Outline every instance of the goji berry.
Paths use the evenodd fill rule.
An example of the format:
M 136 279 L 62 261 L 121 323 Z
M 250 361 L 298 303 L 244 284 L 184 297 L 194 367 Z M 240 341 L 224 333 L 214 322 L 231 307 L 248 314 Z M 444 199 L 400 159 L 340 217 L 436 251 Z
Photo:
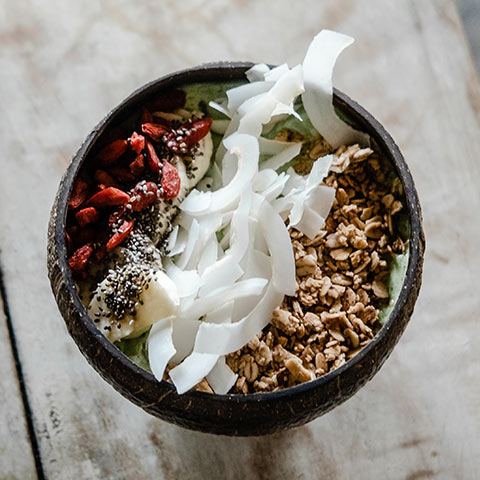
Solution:
M 159 174 L 161 165 L 160 159 L 159 159 L 154 147 L 152 143 L 147 140 L 146 139 L 146 143 L 147 159 L 148 165 L 151 171 L 156 174 Z
M 101 149 L 97 155 L 97 157 L 101 164 L 106 166 L 111 165 L 117 161 L 127 150 L 128 144 L 126 140 L 115 140 L 107 145 Z
M 180 178 L 177 169 L 172 165 L 169 162 L 165 161 L 163 165 L 162 171 L 161 186 L 163 192 L 162 197 L 168 200 L 174 198 L 178 195 L 180 188 Z
M 143 154 L 139 154 L 134 161 L 130 163 L 129 168 L 133 175 L 138 176 L 143 172 L 145 167 L 144 156 Z
M 73 187 L 72 193 L 68 204 L 70 208 L 75 209 L 81 206 L 88 196 L 88 192 L 89 188 L 88 184 L 84 181 L 80 179 L 77 179 Z
M 89 259 L 93 252 L 93 248 L 91 243 L 84 245 L 76 250 L 69 260 L 69 266 L 71 270 L 73 275 L 77 277 L 85 277 L 85 269 Z
M 108 187 L 93 195 L 87 202 L 87 206 L 102 207 L 106 207 L 122 205 L 128 203 L 130 198 L 128 194 L 121 190 L 114 187 Z
M 114 248 L 119 245 L 126 239 L 133 229 L 134 224 L 133 220 L 125 220 L 117 231 L 110 239 L 106 245 L 106 251 L 109 252 Z
M 142 153 L 141 152 L 145 147 L 145 139 L 143 135 L 139 135 L 137 132 L 133 132 L 131 136 L 128 140 L 128 142 L 130 146 L 130 148 L 138 154 Z
M 119 166 L 114 166 L 109 169 L 109 172 L 117 181 L 122 182 L 133 182 L 135 179 L 135 177 L 128 168 Z
M 212 118 L 206 118 L 193 122 L 189 128 L 190 133 L 186 136 L 185 140 L 187 144 L 190 148 L 195 145 L 208 134 L 211 128 L 212 122 Z
M 75 216 L 77 220 L 81 227 L 83 227 L 89 224 L 97 222 L 99 220 L 100 216 L 99 212 L 93 207 L 87 207 L 78 211 Z
M 154 182 L 148 181 L 149 182 L 143 181 L 137 184 L 133 190 L 132 194 L 130 198 L 130 203 L 132 211 L 138 212 L 143 210 L 153 203 L 154 203 L 157 197 L 158 186 Z
M 141 127 L 143 133 L 147 135 L 152 139 L 157 142 L 161 142 L 164 136 L 169 133 L 169 129 L 164 125 L 160 123 L 144 123 Z
M 121 217 L 123 216 L 126 211 L 126 204 L 121 207 L 110 214 L 108 221 L 108 227 L 111 228 L 114 224 L 118 222 Z
M 119 186 L 115 179 L 109 174 L 106 171 L 98 169 L 100 170 L 96 170 L 94 174 L 94 178 L 97 184 L 101 184 L 105 186 L 106 187 L 118 187 Z
M 165 142 L 167 149 L 175 153 L 180 153 L 185 154 L 203 138 L 209 133 L 212 122 L 211 117 L 193 122 L 188 122 L 184 124 L 177 129 L 170 132 L 167 136 L 166 142 Z

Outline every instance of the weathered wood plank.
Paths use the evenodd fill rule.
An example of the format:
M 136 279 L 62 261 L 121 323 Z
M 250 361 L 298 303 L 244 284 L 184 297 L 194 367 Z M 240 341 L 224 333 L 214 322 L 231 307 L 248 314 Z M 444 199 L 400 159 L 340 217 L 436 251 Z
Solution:
M 130 478 L 302 478 L 419 478 L 475 478 L 480 415 L 478 408 L 480 367 L 476 359 L 478 297 L 474 287 L 480 261 L 477 251 L 480 167 L 479 88 L 453 2 L 444 0 L 305 1 L 300 4 L 278 0 L 272 10 L 267 2 L 208 0 L 102 4 L 68 1 L 57 4 L 31 1 L 9 2 L 1 35 L 0 70 L 7 73 L 0 84 L 0 130 L 4 147 L 0 188 L 8 206 L 0 211 L 0 247 L 13 321 L 47 478 L 125 479 Z M 344 54 L 337 71 L 336 84 L 376 115 L 399 142 L 415 177 L 423 206 L 428 246 L 423 291 L 412 323 L 389 361 L 375 379 L 344 405 L 304 428 L 262 439 L 226 439 L 189 432 L 152 419 L 113 391 L 85 362 L 67 335 L 49 289 L 45 268 L 46 226 L 57 183 L 71 155 L 101 116 L 139 85 L 166 72 L 207 61 L 226 59 L 299 63 L 312 36 L 324 26 L 351 34 L 358 42 Z
M 30 443 L 22 400 L 9 336 L 2 298 L 0 296 L 0 420 L 0 478 L 8 480 L 35 478 L 35 464 Z

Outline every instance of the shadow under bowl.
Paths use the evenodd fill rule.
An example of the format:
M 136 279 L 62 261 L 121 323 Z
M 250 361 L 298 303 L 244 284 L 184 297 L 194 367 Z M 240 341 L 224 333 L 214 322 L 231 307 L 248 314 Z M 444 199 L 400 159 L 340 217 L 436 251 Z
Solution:
M 409 260 L 402 288 L 391 313 L 373 340 L 342 366 L 313 381 L 271 393 L 219 395 L 193 391 L 178 396 L 173 385 L 164 381 L 158 382 L 152 374 L 136 365 L 100 332 L 88 315 L 75 287 L 68 264 L 65 240 L 67 205 L 75 179 L 89 153 L 108 129 L 118 124 L 165 90 L 199 82 L 228 82 L 245 80 L 245 72 L 252 63 L 222 63 L 204 65 L 171 74 L 147 84 L 136 91 L 108 114 L 89 135 L 72 160 L 60 184 L 51 214 L 48 237 L 48 271 L 53 292 L 70 334 L 85 357 L 101 376 L 125 397 L 151 414 L 169 422 L 191 429 L 218 434 L 247 436 L 268 434 L 306 423 L 327 412 L 353 395 L 378 371 L 393 349 L 409 321 L 420 289 L 425 243 L 422 225 L 420 205 L 411 174 L 396 144 L 380 123 L 361 107 L 344 94 L 334 90 L 334 106 L 375 141 L 403 184 L 409 228 Z

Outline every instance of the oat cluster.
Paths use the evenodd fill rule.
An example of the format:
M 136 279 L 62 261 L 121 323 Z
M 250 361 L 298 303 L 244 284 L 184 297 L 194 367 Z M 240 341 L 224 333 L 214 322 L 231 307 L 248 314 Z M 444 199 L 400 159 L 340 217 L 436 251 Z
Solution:
M 296 265 L 297 287 L 294 297 L 286 297 L 282 305 L 274 311 L 271 323 L 256 337 L 240 350 L 227 356 L 227 362 L 231 369 L 239 375 L 233 393 L 248 393 L 274 391 L 314 379 L 340 366 L 353 356 L 370 341 L 381 326 L 378 317 L 379 309 L 388 304 L 389 261 L 394 253 L 404 253 L 404 245 L 395 227 L 394 217 L 402 210 L 403 186 L 398 178 L 393 179 L 385 161 L 371 149 L 355 146 L 342 146 L 335 152 L 331 172 L 324 182 L 336 189 L 336 198 L 323 230 L 312 240 L 294 229 L 290 230 Z

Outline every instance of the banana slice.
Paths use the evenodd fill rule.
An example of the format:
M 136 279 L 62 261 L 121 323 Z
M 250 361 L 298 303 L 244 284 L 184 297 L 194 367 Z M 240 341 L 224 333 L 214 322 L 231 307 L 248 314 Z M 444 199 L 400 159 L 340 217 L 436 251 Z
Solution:
M 128 264 L 118 272 L 111 270 L 109 274 L 98 286 L 88 308 L 88 313 L 105 336 L 114 342 L 123 338 L 133 338 L 142 334 L 153 324 L 162 319 L 178 313 L 180 302 L 176 286 L 170 278 L 163 272 L 154 270 L 144 266 L 135 266 L 135 272 Z M 128 310 L 119 321 L 112 314 L 123 310 Z M 132 274 L 136 276 L 137 281 L 133 285 Z M 132 310 L 127 309 L 131 304 Z M 140 286 L 141 292 L 136 289 Z M 112 287 L 113 283 L 116 288 Z

